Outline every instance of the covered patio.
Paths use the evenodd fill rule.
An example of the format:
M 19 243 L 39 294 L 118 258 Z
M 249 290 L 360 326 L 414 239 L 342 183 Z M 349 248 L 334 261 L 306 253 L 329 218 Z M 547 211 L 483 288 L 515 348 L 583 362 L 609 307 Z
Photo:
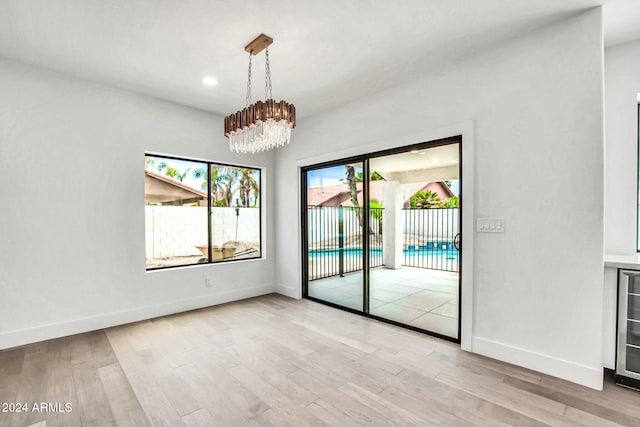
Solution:
M 458 273 L 411 267 L 406 267 L 396 270 L 381 267 L 370 270 L 370 314 L 454 338 L 458 336 Z M 353 273 L 309 281 L 309 296 L 357 310 L 362 310 L 363 296 L 363 274 L 361 270 Z
M 452 182 L 459 182 L 459 143 L 454 141 L 440 146 L 419 148 L 369 159 L 369 178 L 366 194 L 362 178 L 365 172 L 357 169 L 364 164 L 356 160 L 344 165 L 345 170 L 360 174 L 360 182 L 354 183 L 344 182 L 340 185 L 307 187 L 307 265 L 306 274 L 309 297 L 363 312 L 363 298 L 365 258 L 370 269 L 368 314 L 455 339 L 459 339 L 459 263 L 460 215 L 458 193 L 451 190 Z M 370 203 L 367 210 L 369 218 L 364 226 L 364 202 L 367 197 Z M 313 178 L 321 183 L 320 175 L 316 172 Z M 330 166 L 325 174 L 334 173 Z

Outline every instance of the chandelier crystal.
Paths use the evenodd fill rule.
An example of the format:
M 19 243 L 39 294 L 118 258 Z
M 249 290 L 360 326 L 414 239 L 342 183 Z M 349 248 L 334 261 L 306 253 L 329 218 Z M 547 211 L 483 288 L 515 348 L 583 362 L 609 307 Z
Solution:
M 224 119 L 224 132 L 229 141 L 230 150 L 234 152 L 247 153 L 254 153 L 276 148 L 290 143 L 291 131 L 295 126 L 295 106 L 283 100 L 276 102 L 272 96 L 272 90 L 268 46 L 274 41 L 263 33 L 244 48 L 249 54 L 249 61 L 246 102 L 246 108 L 231 114 Z M 252 56 L 265 49 L 265 101 L 251 102 L 251 76 Z

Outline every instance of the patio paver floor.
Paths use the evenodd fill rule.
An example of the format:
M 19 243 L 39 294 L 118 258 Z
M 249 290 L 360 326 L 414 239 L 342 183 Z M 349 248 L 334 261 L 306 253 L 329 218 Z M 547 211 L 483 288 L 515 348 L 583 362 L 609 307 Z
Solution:
M 458 330 L 458 273 L 410 267 L 405 267 L 396 270 L 383 268 L 371 269 L 371 290 L 370 312 L 374 315 L 451 337 L 457 338 Z M 347 274 L 343 277 L 335 276 L 309 282 L 309 295 L 333 303 L 358 310 L 362 310 L 362 271 Z

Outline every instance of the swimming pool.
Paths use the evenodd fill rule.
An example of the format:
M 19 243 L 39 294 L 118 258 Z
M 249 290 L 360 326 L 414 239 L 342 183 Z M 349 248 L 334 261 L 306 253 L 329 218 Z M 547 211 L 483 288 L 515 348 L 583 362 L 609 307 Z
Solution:
M 459 252 L 451 244 L 452 249 L 428 248 L 426 245 L 417 247 L 411 246 L 403 250 L 404 257 L 432 257 L 437 258 L 444 257 L 453 260 L 457 260 L 459 256 Z M 340 254 L 340 250 L 335 248 L 328 249 L 317 249 L 309 250 L 308 253 L 309 258 L 327 258 L 338 257 Z M 362 248 L 349 248 L 343 250 L 343 257 L 352 257 L 361 258 L 363 253 Z M 370 249 L 370 258 L 382 258 L 382 249 L 376 249 Z
M 335 248 L 309 250 L 308 255 L 309 267 L 308 271 L 310 280 L 362 270 L 363 266 L 362 252 L 362 248 L 350 248 L 342 250 L 342 263 L 339 249 Z M 454 272 L 459 272 L 459 253 L 452 244 L 434 242 L 429 244 L 409 246 L 403 250 L 402 266 Z M 371 248 L 369 263 L 371 268 L 383 267 L 383 253 L 381 248 Z

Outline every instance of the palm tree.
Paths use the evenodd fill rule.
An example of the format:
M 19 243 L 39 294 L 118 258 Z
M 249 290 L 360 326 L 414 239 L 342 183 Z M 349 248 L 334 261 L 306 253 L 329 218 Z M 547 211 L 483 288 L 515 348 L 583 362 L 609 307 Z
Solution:
M 259 187 L 254 177 L 254 170 L 252 169 L 244 168 L 240 170 L 240 175 L 239 192 L 241 203 L 243 207 L 249 207 L 251 193 L 257 189 L 256 194 L 256 198 L 259 191 Z
M 212 206 L 218 201 L 218 196 L 223 190 L 222 182 L 227 178 L 221 172 L 221 167 L 213 166 L 211 168 L 211 176 L 209 177 L 211 188 Z M 204 179 L 201 185 L 202 189 L 206 190 L 208 186 L 208 183 L 206 179 L 207 175 L 207 168 L 205 167 L 194 169 L 193 174 L 193 179 Z
M 187 174 L 192 168 L 188 168 L 183 174 L 176 168 L 170 166 L 165 162 L 161 162 L 156 169 L 160 172 L 166 169 L 165 175 L 182 182 L 184 178 L 185 178 Z
M 254 202 L 253 207 L 255 207 L 259 206 L 260 188 L 260 184 L 254 179 L 252 183 L 252 188 L 254 195 Z
M 234 187 L 239 174 L 238 168 L 211 165 L 210 180 L 211 189 L 212 205 L 219 206 L 231 206 L 233 197 L 233 194 L 239 189 Z M 193 177 L 197 179 L 207 176 L 207 168 L 199 168 L 193 171 Z M 203 189 L 207 189 L 207 183 L 206 181 L 201 184 Z M 242 198 L 242 193 L 240 195 Z
M 448 198 L 443 202 L 443 207 L 450 208 L 459 208 L 460 206 L 459 199 L 457 196 L 453 196 Z
M 385 180 L 385 178 L 377 172 L 375 171 L 371 171 L 369 181 L 372 181 Z M 362 182 L 363 180 L 363 172 L 358 172 L 356 175 L 357 182 Z
M 223 195 L 223 200 L 226 207 L 232 206 L 232 201 L 234 191 L 235 192 L 233 187 L 237 178 L 239 174 L 239 170 L 236 168 L 231 168 L 219 167 L 219 171 L 217 172 L 221 174 L 221 184 Z
M 207 176 L 207 169 L 203 167 L 202 167 L 195 169 L 193 172 L 193 178 L 196 179 L 202 179 L 204 180 L 201 185 L 202 190 L 206 190 L 208 185 L 206 178 Z M 212 194 L 213 192 L 213 185 L 212 187 Z
M 362 229 L 363 226 L 363 221 L 362 214 L 357 196 L 357 184 L 358 180 L 356 175 L 354 166 L 345 165 L 346 171 L 346 178 L 349 190 L 350 195 L 350 199 L 352 204 L 355 209 L 359 224 Z
M 443 207 L 443 202 L 440 197 L 436 192 L 429 190 L 425 190 L 427 191 L 422 191 L 415 194 L 410 199 L 412 208 L 426 209 L 433 208 L 439 208 Z
M 371 199 L 369 204 L 370 206 L 371 216 L 377 221 L 379 233 L 382 234 L 382 209 L 383 207 L 381 202 L 375 199 Z

